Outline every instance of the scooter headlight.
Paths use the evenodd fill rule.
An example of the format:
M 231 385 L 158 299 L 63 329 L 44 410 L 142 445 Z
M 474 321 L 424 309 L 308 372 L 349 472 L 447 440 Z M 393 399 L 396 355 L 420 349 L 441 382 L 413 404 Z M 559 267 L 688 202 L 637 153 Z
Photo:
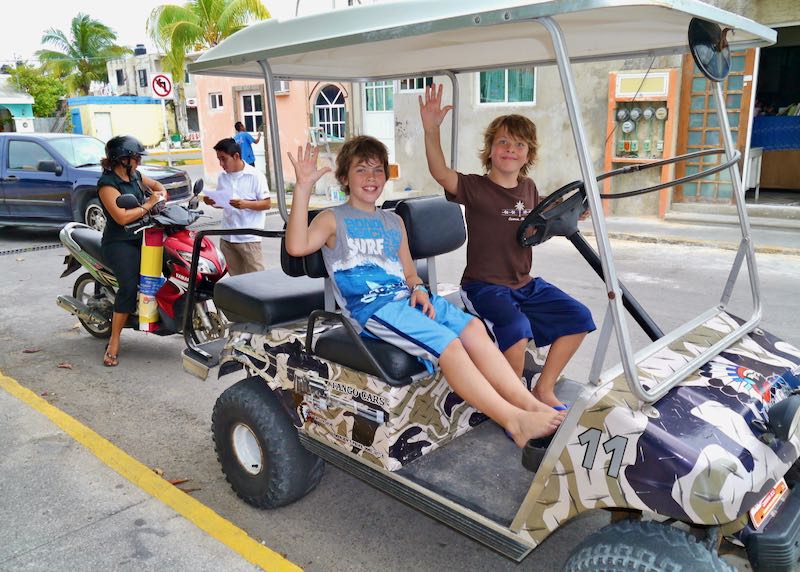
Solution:
M 768 416 L 769 419 L 768 424 L 777 438 L 781 440 L 786 441 L 798 436 L 798 431 L 800 428 L 800 395 L 790 395 L 789 397 L 775 404 L 769 409 Z

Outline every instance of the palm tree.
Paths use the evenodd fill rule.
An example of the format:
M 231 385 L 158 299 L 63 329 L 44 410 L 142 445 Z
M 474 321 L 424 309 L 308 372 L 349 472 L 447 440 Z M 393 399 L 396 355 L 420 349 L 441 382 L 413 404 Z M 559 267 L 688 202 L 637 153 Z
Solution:
M 92 80 L 107 81 L 106 61 L 131 52 L 131 50 L 115 44 L 117 38 L 116 33 L 107 26 L 85 14 L 80 13 L 71 20 L 70 37 L 62 31 L 54 28 L 47 29 L 42 37 L 41 42 L 44 46 L 48 44 L 56 48 L 37 50 L 36 55 L 45 67 L 60 77 L 64 77 L 66 86 L 70 93 L 88 94 Z
M 157 7 L 151 12 L 147 25 L 148 33 L 156 44 L 165 52 L 164 67 L 172 75 L 177 97 L 176 107 L 179 130 L 185 134 L 187 127 L 185 101 L 183 84 L 186 55 L 188 51 L 198 51 L 212 47 L 253 21 L 270 18 L 270 14 L 260 0 L 191 0 L 182 6 L 168 4 Z

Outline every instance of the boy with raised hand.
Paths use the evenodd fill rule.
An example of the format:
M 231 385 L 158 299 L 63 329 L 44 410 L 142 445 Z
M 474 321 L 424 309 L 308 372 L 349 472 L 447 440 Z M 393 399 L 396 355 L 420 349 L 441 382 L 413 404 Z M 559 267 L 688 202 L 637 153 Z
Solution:
M 540 202 L 536 186 L 526 175 L 536 158 L 538 144 L 535 124 L 521 115 L 503 115 L 492 121 L 484 133 L 484 146 L 479 155 L 486 173 L 466 175 L 449 168 L 445 161 L 440 142 L 440 126 L 452 105 L 442 107 L 442 86 L 430 85 L 418 99 L 425 139 L 426 156 L 431 175 L 444 188 L 447 199 L 464 205 L 468 236 L 466 267 L 461 280 L 461 295 L 467 309 L 485 321 L 498 345 L 518 376 L 522 376 L 526 346 L 532 337 L 538 347 L 551 346 L 542 372 L 532 392 L 539 400 L 559 410 L 567 409 L 554 393 L 556 381 L 586 335 L 596 329 L 590 311 L 581 303 L 540 277 L 531 278 L 532 260 L 531 248 L 519 246 L 516 239 L 517 230 L 524 217 Z
M 271 201 L 265 175 L 247 163 L 242 159 L 239 145 L 231 137 L 219 141 L 214 147 L 218 160 L 223 171 L 218 178 L 217 191 L 212 191 L 204 195 L 204 202 L 217 208 L 223 208 L 222 229 L 248 228 L 263 229 L 265 224 L 265 211 L 271 207 Z M 220 237 L 220 248 L 227 261 L 229 275 L 235 275 L 264 270 L 261 236 L 234 234 Z M 214 200 L 215 192 L 223 192 L 231 198 L 219 203 Z
M 448 383 L 460 397 L 504 427 L 519 447 L 523 447 L 528 440 L 552 434 L 564 417 L 540 402 L 522 386 L 508 363 L 489 338 L 482 323 L 437 296 L 430 296 L 418 275 L 410 253 L 404 224 L 398 215 L 375 207 L 387 180 L 388 153 L 384 144 L 372 137 L 360 136 L 347 141 L 337 156 L 335 176 L 348 196 L 347 202 L 324 211 L 308 223 L 308 203 L 315 183 L 330 169 L 317 167 L 318 149 L 298 148 L 296 157 L 288 153 L 297 175 L 293 203 L 286 231 L 286 250 L 292 256 L 304 256 L 321 249 L 326 268 L 333 283 L 334 294 L 343 314 L 362 335 L 377 337 L 429 362 L 438 362 Z

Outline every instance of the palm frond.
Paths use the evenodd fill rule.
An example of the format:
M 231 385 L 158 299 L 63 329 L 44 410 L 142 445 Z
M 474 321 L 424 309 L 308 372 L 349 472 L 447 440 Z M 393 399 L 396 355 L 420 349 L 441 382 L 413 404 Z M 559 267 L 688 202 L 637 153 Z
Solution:
M 225 7 L 218 19 L 218 23 L 221 34 L 220 40 L 229 36 L 255 21 L 271 18 L 270 13 L 260 0 L 226 0 Z

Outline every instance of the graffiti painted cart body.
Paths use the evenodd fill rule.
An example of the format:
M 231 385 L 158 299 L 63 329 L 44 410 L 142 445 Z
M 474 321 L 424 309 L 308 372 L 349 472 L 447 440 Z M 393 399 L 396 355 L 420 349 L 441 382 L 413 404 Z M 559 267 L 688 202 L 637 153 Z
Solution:
M 761 303 L 758 276 L 737 163 L 719 80 L 726 75 L 729 50 L 774 43 L 774 30 L 694 0 L 553 2 L 428 0 L 378 4 L 286 21 L 267 21 L 247 28 L 197 59 L 190 72 L 266 79 L 271 126 L 277 125 L 272 85 L 283 80 L 371 81 L 422 76 L 450 77 L 456 107 L 459 99 L 457 73 L 529 65 L 557 65 L 581 170 L 581 179 L 552 193 L 521 223 L 519 243 L 531 247 L 553 236 L 566 236 L 601 277 L 608 300 L 592 368 L 582 383 L 563 379 L 558 389 L 573 402 L 566 419 L 546 449 L 526 449 L 521 466 L 513 443 L 450 390 L 439 371 L 429 375 L 415 359 L 384 343 L 359 338 L 336 313 L 319 252 L 299 260 L 282 253 L 282 269 L 230 278 L 217 284 L 215 302 L 235 324 L 221 357 L 220 376 L 244 368 L 249 376 L 222 393 L 215 407 L 213 429 L 219 460 L 235 491 L 250 504 L 270 508 L 293 502 L 311 490 L 322 476 L 323 458 L 517 561 L 572 517 L 589 510 L 605 509 L 615 514 L 614 523 L 588 538 L 573 554 L 566 567 L 577 570 L 618 569 L 650 558 L 656 569 L 728 569 L 716 552 L 721 539 L 744 547 L 756 569 L 791 569 L 798 559 L 800 488 L 793 486 L 800 446 L 800 350 L 760 329 Z M 691 49 L 698 64 L 715 82 L 715 99 L 724 147 L 703 153 L 721 155 L 720 165 L 695 176 L 728 169 L 737 191 L 742 241 L 721 296 L 709 309 L 672 331 L 664 333 L 618 280 L 603 213 L 598 179 L 625 174 L 624 170 L 597 176 L 592 165 L 571 66 L 575 62 L 681 53 Z M 435 257 L 458 248 L 466 240 L 460 209 L 440 198 L 410 199 L 391 206 L 405 221 L 413 257 L 423 263 L 430 286 L 436 290 Z M 735 282 L 746 264 L 752 298 L 752 315 L 740 319 L 726 311 Z M 188 369 L 206 375 L 216 356 L 190 342 L 183 361 Z M 287 216 L 277 129 L 271 133 L 281 215 Z M 578 215 L 591 208 L 597 250 L 577 232 Z M 645 348 L 633 350 L 625 309 L 652 341 Z M 542 359 L 532 347 L 526 360 L 526 378 L 533 383 Z M 619 347 L 619 365 L 601 371 L 612 336 Z M 454 121 L 451 149 L 457 149 L 457 125 Z

